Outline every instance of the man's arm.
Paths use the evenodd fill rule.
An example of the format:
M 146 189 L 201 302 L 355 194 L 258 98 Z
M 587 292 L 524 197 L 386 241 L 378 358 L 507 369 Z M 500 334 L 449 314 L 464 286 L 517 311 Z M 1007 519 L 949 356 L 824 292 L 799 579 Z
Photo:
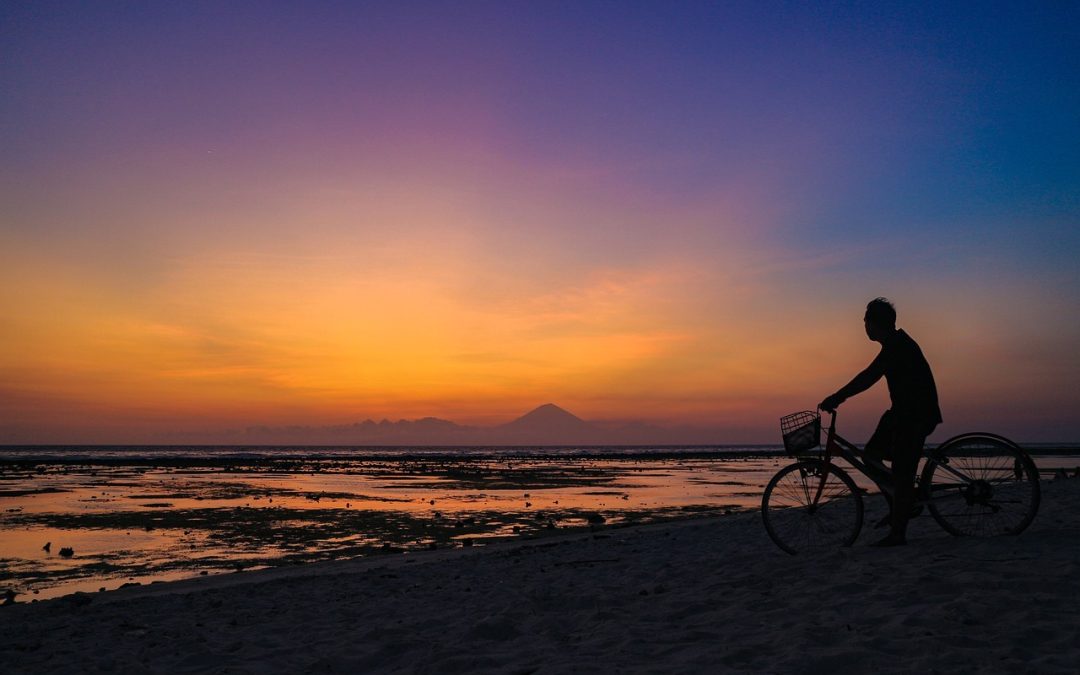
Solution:
M 819 404 L 819 408 L 829 411 L 833 411 L 846 400 L 870 388 L 883 376 L 885 371 L 883 355 L 879 355 L 869 366 L 854 377 L 850 382 L 835 393 L 827 397 Z

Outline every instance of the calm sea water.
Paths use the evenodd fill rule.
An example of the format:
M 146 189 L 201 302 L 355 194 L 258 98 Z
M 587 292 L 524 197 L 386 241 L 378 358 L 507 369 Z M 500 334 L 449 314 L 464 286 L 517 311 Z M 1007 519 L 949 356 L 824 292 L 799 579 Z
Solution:
M 783 454 L 781 445 L 645 446 L 471 446 L 467 447 L 411 446 L 187 446 L 165 445 L 103 445 L 99 446 L 77 445 L 0 446 L 0 459 L 37 459 L 49 461 L 112 459 L 126 460 L 147 459 L 318 459 L 388 457 L 458 457 L 469 458 L 593 456 L 600 457 L 666 456 L 678 455 L 699 456 L 771 455 Z
M 160 460 L 300 459 L 427 458 L 459 458 L 539 457 L 656 458 L 684 456 L 701 458 L 746 456 L 751 457 L 784 456 L 783 446 L 778 444 L 723 445 L 619 446 L 421 446 L 234 446 L 130 445 L 66 445 L 0 446 L 0 461 L 13 460 L 69 461 L 92 460 L 147 461 Z M 1080 442 L 1070 443 L 1027 443 L 1022 445 L 1032 456 L 1045 458 L 1080 455 Z

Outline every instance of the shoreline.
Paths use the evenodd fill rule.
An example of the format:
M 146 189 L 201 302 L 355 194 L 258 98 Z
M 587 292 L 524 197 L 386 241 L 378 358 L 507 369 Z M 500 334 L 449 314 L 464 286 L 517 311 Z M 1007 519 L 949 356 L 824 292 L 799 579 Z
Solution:
M 721 457 L 787 456 L 782 444 L 767 443 L 763 444 L 709 444 L 567 445 L 469 445 L 455 446 L 410 444 L 394 445 L 308 445 L 304 444 L 254 445 L 208 444 L 204 445 L 102 444 L 0 444 L 0 462 L 28 462 L 57 463 L 80 462 L 87 458 L 104 461 L 134 459 L 139 460 L 162 458 L 172 460 L 199 461 L 209 451 L 223 460 L 334 460 L 348 458 L 387 460 L 411 459 L 496 459 L 504 457 L 546 458 L 664 457 L 715 455 Z M 1080 442 L 1016 443 L 1034 457 L 1080 454 Z M 116 454 L 80 455 L 68 460 L 59 454 L 46 454 L 38 456 L 21 456 L 34 452 L 58 453 L 62 451 L 112 453 Z M 158 451 L 161 455 L 137 455 L 133 453 Z M 937 447 L 943 443 L 927 443 L 928 448 Z M 317 454 L 328 450 L 331 454 Z
M 842 668 L 858 672 L 1011 671 L 1071 672 L 1080 657 L 1074 628 L 1080 621 L 1080 480 L 1045 481 L 1042 509 L 1029 530 L 1016 538 L 953 539 L 926 518 L 912 523 L 911 544 L 903 549 L 874 549 L 865 545 L 881 534 L 865 527 L 857 545 L 812 559 L 786 556 L 769 542 L 756 513 L 615 528 L 477 548 L 415 553 L 202 578 L 0 608 L 0 627 L 8 637 L 8 666 L 14 670 L 73 672 L 110 668 L 128 672 L 179 672 L 344 670 L 374 672 L 667 672 L 678 671 L 827 672 Z M 871 498 L 868 515 L 881 507 Z

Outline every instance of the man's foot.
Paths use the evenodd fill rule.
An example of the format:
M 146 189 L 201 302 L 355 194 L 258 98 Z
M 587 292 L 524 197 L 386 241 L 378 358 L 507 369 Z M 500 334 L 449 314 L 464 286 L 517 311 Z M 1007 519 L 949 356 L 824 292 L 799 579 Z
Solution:
M 870 545 L 876 547 L 889 547 L 906 545 L 906 539 L 905 535 L 896 533 L 891 533 L 884 538 Z

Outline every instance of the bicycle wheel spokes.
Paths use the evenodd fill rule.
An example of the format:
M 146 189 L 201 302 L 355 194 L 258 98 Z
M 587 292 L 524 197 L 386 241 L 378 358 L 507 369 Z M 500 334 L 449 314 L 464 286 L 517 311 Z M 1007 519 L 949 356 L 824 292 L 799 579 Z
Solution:
M 1031 522 L 1039 505 L 1038 475 L 1032 462 L 1021 450 L 997 438 L 975 436 L 962 439 L 939 449 L 938 454 L 945 458 L 945 463 L 930 463 L 924 472 L 923 481 L 931 491 L 930 512 L 942 527 L 954 535 L 983 536 L 1020 533 Z
M 861 498 L 850 478 L 836 467 L 817 461 L 804 461 L 784 467 L 772 478 L 763 495 L 762 512 L 766 529 L 773 541 L 782 549 L 791 554 L 812 552 L 816 550 L 830 550 L 853 543 L 861 527 L 863 512 Z M 817 498 L 823 472 L 828 472 L 819 498 Z

